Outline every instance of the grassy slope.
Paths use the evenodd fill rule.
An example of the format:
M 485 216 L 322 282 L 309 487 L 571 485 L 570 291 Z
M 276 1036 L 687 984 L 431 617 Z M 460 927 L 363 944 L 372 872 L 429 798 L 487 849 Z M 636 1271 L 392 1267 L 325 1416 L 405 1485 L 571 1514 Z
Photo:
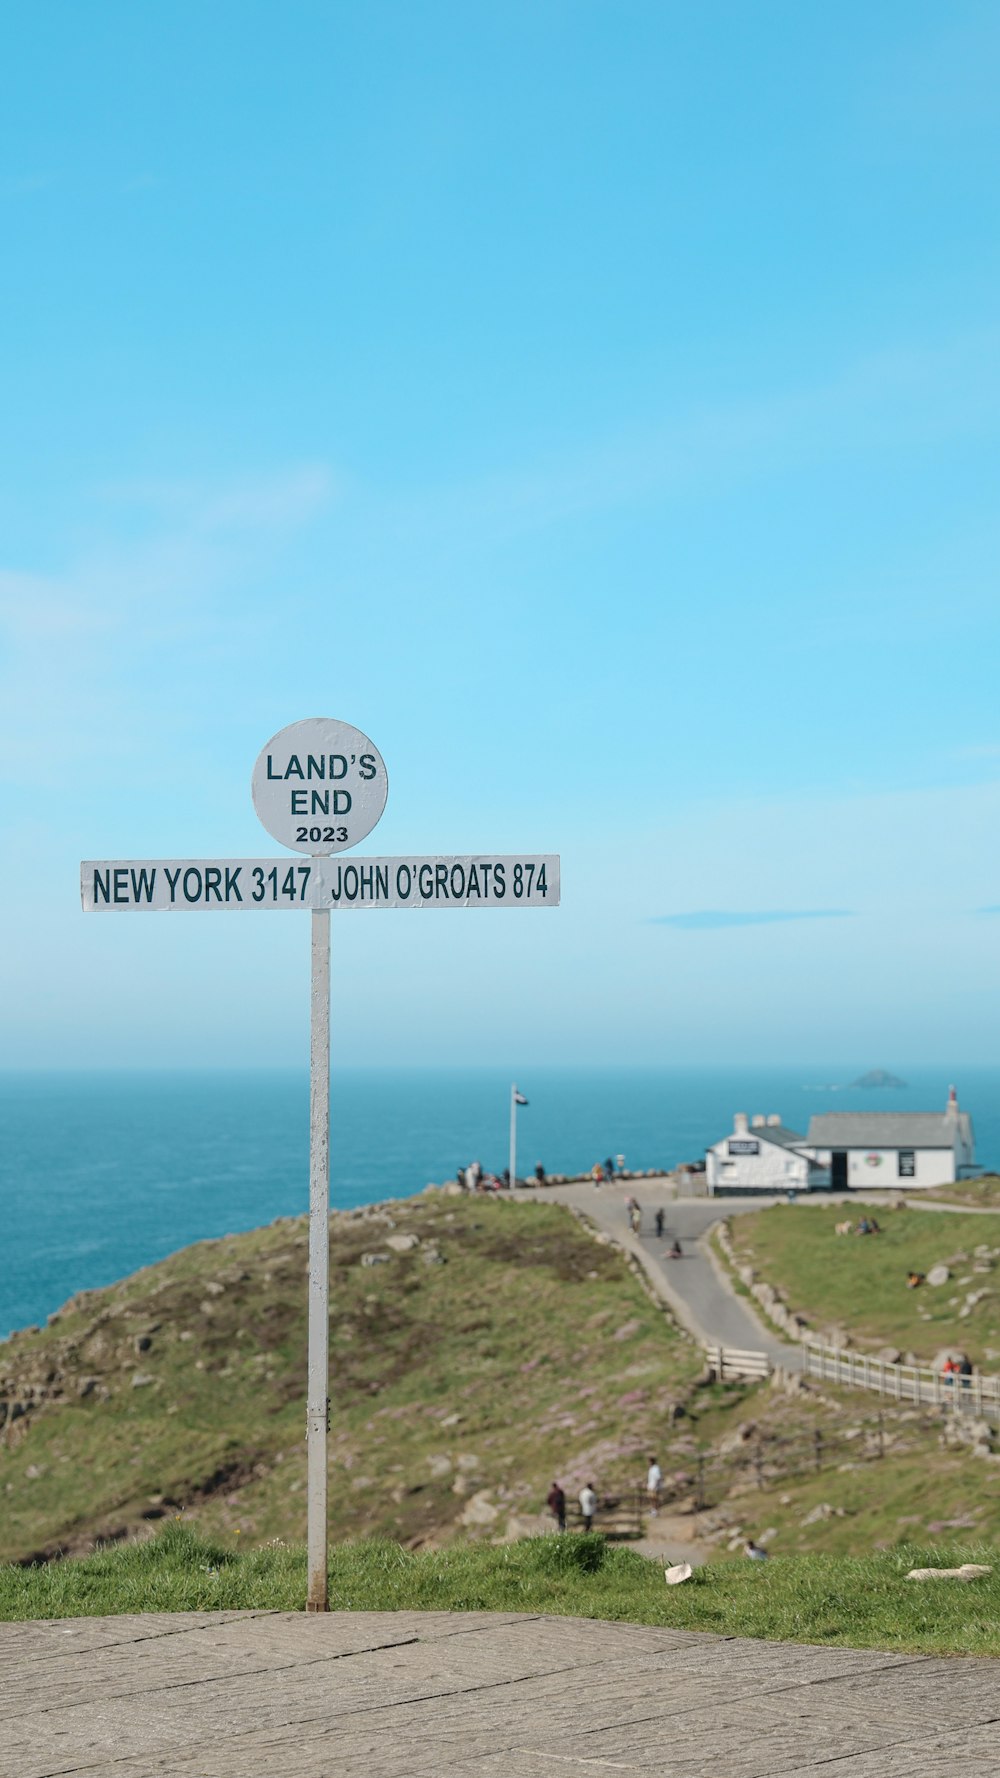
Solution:
M 698 1355 L 641 1290 L 616 1252 L 594 1243 L 557 1205 L 433 1197 L 391 1205 L 387 1216 L 352 1214 L 334 1217 L 331 1268 L 331 1521 L 336 1538 L 384 1534 L 415 1543 L 454 1535 L 472 1495 L 488 1492 L 481 1523 L 463 1528 L 468 1535 L 503 1532 L 511 1514 L 539 1511 L 554 1472 L 567 1484 L 641 1477 L 643 1456 L 699 1366 Z M 287 1220 L 263 1230 L 189 1248 L 109 1289 L 73 1300 L 50 1327 L 0 1346 L 0 1397 L 40 1389 L 56 1397 L 0 1434 L 0 1558 L 61 1547 L 76 1552 L 183 1507 L 211 1535 L 240 1530 L 253 1541 L 301 1536 L 304 1521 L 305 1223 Z M 359 1263 L 365 1250 L 384 1250 L 388 1234 L 414 1233 L 422 1245 L 370 1268 Z
M 676 1462 L 690 1433 L 715 1455 L 704 1471 L 707 1509 L 698 1520 L 713 1562 L 734 1553 L 726 1548 L 736 1531 L 755 1537 L 773 1529 L 768 1548 L 775 1554 L 820 1553 L 845 1556 L 964 1536 L 996 1550 L 1000 1542 L 1000 1506 L 995 1465 L 974 1456 L 967 1447 L 952 1448 L 941 1440 L 948 1420 L 885 1404 L 880 1414 L 878 1400 L 861 1392 L 810 1385 L 808 1392 L 789 1396 L 769 1387 L 700 1392 L 691 1404 L 692 1416 L 675 1437 L 668 1456 Z M 822 1438 L 820 1467 L 814 1461 L 814 1434 Z M 737 1428 L 751 1435 L 733 1452 Z M 817 1508 L 833 1509 L 810 1524 L 805 1522 Z M 759 1482 L 754 1455 L 762 1452 L 763 1483 Z
M 944 1346 L 958 1345 L 985 1369 L 1000 1369 L 1000 1295 L 995 1257 L 1000 1253 L 1000 1216 L 953 1217 L 937 1211 L 876 1210 L 883 1232 L 876 1237 L 836 1237 L 834 1226 L 848 1214 L 843 1207 L 784 1206 L 732 1218 L 732 1239 L 739 1261 L 751 1263 L 763 1278 L 784 1292 L 789 1308 L 806 1316 L 818 1335 L 831 1326 L 847 1327 L 856 1343 L 873 1348 L 890 1343 L 927 1361 Z M 944 1287 L 907 1290 L 905 1277 L 910 1269 L 926 1272 L 937 1262 L 949 1263 L 954 1277 Z M 958 1316 L 967 1294 L 980 1288 L 989 1292 L 965 1318 Z M 985 1245 L 993 1257 L 976 1258 L 975 1249 Z M 855 1214 L 872 1213 L 871 1206 L 859 1206 Z
M 981 1209 L 1000 1209 L 1000 1175 L 993 1174 L 974 1179 L 960 1181 L 921 1193 L 921 1197 L 927 1196 L 939 1202 L 970 1206 Z
M 540 1612 L 672 1626 L 735 1635 L 935 1653 L 1000 1654 L 1000 1569 L 970 1584 L 906 1582 L 909 1566 L 949 1564 L 984 1556 L 974 1548 L 905 1549 L 889 1555 L 843 1560 L 813 1556 L 701 1569 L 682 1586 L 666 1588 L 660 1565 L 626 1550 L 607 1549 L 600 1538 L 547 1536 L 501 1547 L 459 1545 L 444 1551 L 413 1554 L 385 1541 L 342 1545 L 333 1552 L 330 1595 L 335 1607 L 346 1610 L 465 1609 Z M 0 1617 L 26 1619 L 148 1610 L 301 1608 L 305 1588 L 305 1563 L 302 1548 L 263 1549 L 237 1554 L 230 1546 L 201 1543 L 181 1525 L 169 1525 L 153 1543 L 127 1545 L 93 1557 L 31 1570 L 0 1568 Z

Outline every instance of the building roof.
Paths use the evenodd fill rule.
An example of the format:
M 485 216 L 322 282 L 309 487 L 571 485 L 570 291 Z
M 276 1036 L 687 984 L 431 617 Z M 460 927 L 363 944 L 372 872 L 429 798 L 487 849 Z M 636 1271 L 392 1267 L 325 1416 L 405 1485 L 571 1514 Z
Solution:
M 798 1149 L 805 1143 L 806 1138 L 800 1134 L 782 1125 L 750 1126 L 747 1134 L 752 1137 L 758 1137 L 786 1148 Z
M 953 1149 L 956 1136 L 967 1145 L 973 1143 L 969 1113 L 961 1112 L 954 1116 L 938 1113 L 845 1113 L 817 1114 L 810 1119 L 807 1144 L 816 1149 L 865 1147 L 889 1149 L 902 1148 Z

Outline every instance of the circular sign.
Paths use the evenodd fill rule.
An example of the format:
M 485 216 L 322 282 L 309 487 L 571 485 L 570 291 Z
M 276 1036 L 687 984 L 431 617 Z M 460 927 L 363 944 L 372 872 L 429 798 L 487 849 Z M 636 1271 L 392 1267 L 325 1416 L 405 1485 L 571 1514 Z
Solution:
M 371 832 L 384 811 L 388 789 L 386 769 L 379 751 L 362 732 L 348 724 L 326 717 L 295 722 L 277 733 L 260 753 L 252 775 L 252 798 L 257 815 L 268 832 L 285 847 L 313 855 L 335 853 L 355 846 Z

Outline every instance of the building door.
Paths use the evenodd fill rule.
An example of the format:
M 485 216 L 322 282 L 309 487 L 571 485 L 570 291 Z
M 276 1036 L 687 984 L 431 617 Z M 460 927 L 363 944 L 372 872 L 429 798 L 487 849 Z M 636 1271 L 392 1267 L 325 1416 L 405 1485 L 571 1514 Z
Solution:
M 846 1151 L 831 1151 L 831 1190 L 836 1191 L 846 1191 L 848 1187 L 848 1157 Z

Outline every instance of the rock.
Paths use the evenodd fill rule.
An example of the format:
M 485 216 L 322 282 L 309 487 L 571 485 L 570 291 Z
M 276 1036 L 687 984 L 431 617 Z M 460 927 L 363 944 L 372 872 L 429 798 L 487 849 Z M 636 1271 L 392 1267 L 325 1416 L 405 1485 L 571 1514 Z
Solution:
M 27 1466 L 25 1473 L 26 1479 L 31 1480 L 39 1479 L 45 1472 L 45 1465 L 32 1464 Z
M 218 1281 L 208 1281 L 205 1286 L 206 1292 L 211 1296 L 218 1296 L 224 1293 L 226 1287 Z
M 393 1234 L 386 1238 L 386 1246 L 396 1252 L 404 1252 L 413 1250 L 419 1246 L 419 1239 L 415 1234 Z
M 469 1498 L 460 1516 L 460 1522 L 467 1526 L 486 1526 L 493 1525 L 499 1516 L 500 1510 L 489 1498 L 488 1490 L 481 1490 Z
M 370 1267 L 389 1262 L 391 1257 L 388 1253 L 376 1251 L 366 1251 L 361 1254 L 360 1259 L 361 1266 Z
M 938 1287 L 947 1283 L 951 1276 L 950 1268 L 942 1262 L 931 1267 L 926 1276 L 926 1285 L 934 1287 Z
M 893 1346 L 884 1346 L 875 1354 L 876 1358 L 882 1363 L 895 1365 L 901 1362 L 902 1355 L 901 1350 Z
M 132 1388 L 141 1388 L 152 1384 L 156 1381 L 153 1375 L 137 1371 L 132 1374 L 131 1383 Z
M 440 1187 L 441 1195 L 452 1197 L 464 1196 L 464 1187 L 456 1181 L 449 1181 Z
M 427 1461 L 433 1478 L 439 1478 L 450 1473 L 452 1468 L 451 1458 L 442 1453 L 434 1453 L 428 1457 Z
M 456 1460 L 456 1467 L 465 1474 L 477 1474 L 483 1467 L 478 1456 L 471 1453 L 461 1453 Z
M 443 1428 L 451 1427 L 461 1423 L 464 1416 L 457 1412 L 453 1412 L 442 1419 L 440 1423 Z
M 904 1578 L 911 1580 L 924 1581 L 934 1579 L 952 1579 L 968 1582 L 993 1572 L 989 1565 L 968 1563 L 956 1568 L 922 1568 L 910 1570 Z
M 425 1247 L 422 1252 L 422 1259 L 424 1264 L 429 1265 L 441 1265 L 446 1263 L 445 1256 L 436 1247 Z
M 820 1503 L 802 1518 L 801 1525 L 806 1526 L 826 1520 L 834 1516 L 844 1516 L 844 1509 L 834 1507 L 828 1503 Z
M 739 1449 L 752 1438 L 756 1430 L 756 1423 L 751 1421 L 738 1427 L 719 1441 L 717 1448 L 718 1454 L 723 1455 Z

